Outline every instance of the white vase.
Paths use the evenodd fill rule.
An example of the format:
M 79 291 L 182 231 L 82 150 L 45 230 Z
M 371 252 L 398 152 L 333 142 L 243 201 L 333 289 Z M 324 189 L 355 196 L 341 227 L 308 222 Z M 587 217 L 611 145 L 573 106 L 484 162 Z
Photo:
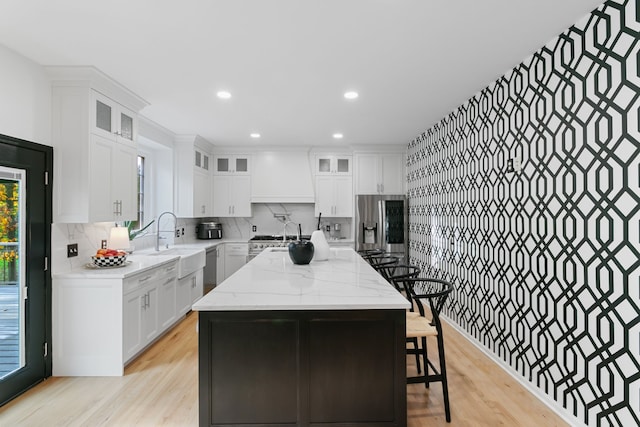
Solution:
M 327 242 L 324 234 L 322 230 L 317 230 L 312 233 L 311 237 L 311 241 L 314 246 L 314 250 L 313 261 L 324 261 L 328 260 L 330 251 L 328 242 Z

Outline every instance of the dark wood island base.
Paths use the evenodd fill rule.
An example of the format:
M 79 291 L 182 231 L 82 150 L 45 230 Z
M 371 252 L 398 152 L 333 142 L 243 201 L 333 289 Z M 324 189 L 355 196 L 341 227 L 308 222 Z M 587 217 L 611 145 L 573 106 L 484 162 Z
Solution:
M 382 310 L 249 311 L 199 311 L 199 426 L 342 426 L 347 427 L 406 426 L 405 309 L 386 309 Z

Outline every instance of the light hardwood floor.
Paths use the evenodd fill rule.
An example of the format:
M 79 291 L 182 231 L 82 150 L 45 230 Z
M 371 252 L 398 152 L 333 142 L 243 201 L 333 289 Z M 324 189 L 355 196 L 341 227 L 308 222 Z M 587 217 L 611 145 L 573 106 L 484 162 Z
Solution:
M 128 366 L 123 377 L 98 377 L 50 378 L 0 409 L 0 426 L 198 426 L 196 313 L 192 313 L 141 356 Z M 563 421 L 453 329 L 445 325 L 445 343 L 447 354 L 452 422 L 445 422 L 440 384 L 433 384 L 428 390 L 421 384 L 409 385 L 407 395 L 408 427 L 445 426 L 566 426 Z M 410 373 L 414 366 L 412 359 L 408 359 Z

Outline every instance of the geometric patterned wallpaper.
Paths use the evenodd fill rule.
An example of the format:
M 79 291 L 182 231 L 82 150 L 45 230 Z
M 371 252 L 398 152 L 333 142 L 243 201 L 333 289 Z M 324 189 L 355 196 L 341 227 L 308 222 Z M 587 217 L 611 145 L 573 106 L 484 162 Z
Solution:
M 408 176 L 410 261 L 432 275 L 452 281 L 456 288 L 446 309 L 446 315 L 525 380 L 565 408 L 567 414 L 590 426 L 640 426 L 640 1 L 608 1 L 410 143 L 408 149 Z M 521 170 L 509 171 L 507 163 L 512 159 L 521 164 Z

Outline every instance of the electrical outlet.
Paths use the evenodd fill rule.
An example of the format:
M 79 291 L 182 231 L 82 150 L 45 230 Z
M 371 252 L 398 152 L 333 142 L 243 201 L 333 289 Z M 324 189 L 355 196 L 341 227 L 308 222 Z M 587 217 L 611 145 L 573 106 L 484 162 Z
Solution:
M 256 225 L 252 225 L 252 232 L 257 232 L 257 227 Z
M 68 244 L 67 247 L 67 257 L 74 257 L 78 256 L 78 244 L 76 243 L 72 244 Z
M 521 172 L 522 168 L 522 166 L 520 160 L 517 158 L 513 158 L 513 163 L 514 171 L 517 173 Z
M 514 163 L 513 159 L 508 159 L 507 164 L 506 172 L 509 173 L 514 172 Z
M 102 240 L 101 241 L 101 248 L 103 249 L 107 249 L 107 241 L 108 240 L 104 239 Z
M 331 225 L 330 227 L 330 225 L 326 225 L 325 228 L 326 231 L 329 232 L 330 232 Z
M 177 229 L 175 231 L 175 237 L 178 238 L 180 237 L 180 231 L 181 230 Z
M 185 227 L 181 228 L 181 234 L 183 237 L 185 233 L 184 228 Z

